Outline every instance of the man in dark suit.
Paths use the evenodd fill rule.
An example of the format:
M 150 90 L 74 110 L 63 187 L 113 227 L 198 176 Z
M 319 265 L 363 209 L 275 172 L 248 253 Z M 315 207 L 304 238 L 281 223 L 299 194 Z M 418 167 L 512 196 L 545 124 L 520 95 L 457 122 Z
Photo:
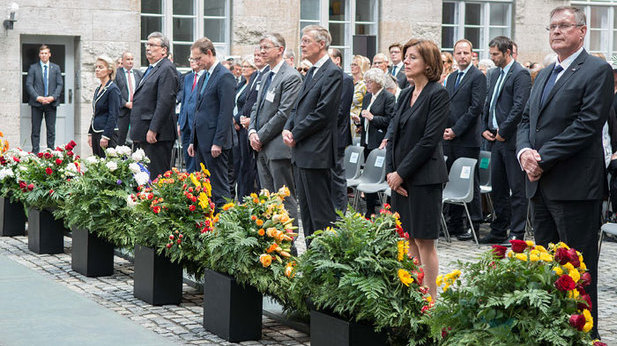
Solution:
M 284 62 L 283 57 L 286 44 L 284 39 L 278 32 L 267 35 L 260 40 L 260 49 L 263 59 L 269 66 L 269 71 L 263 78 L 257 101 L 253 106 L 250 116 L 249 134 L 250 144 L 257 153 L 257 165 L 261 186 L 271 191 L 275 191 L 286 185 L 290 191 L 290 195 L 285 201 L 285 205 L 291 217 L 297 222 L 298 207 L 291 160 L 291 150 L 283 142 L 281 133 L 302 86 L 302 78 L 298 71 Z
M 146 55 L 149 65 L 140 82 L 136 88 L 133 97 L 133 102 L 130 116 L 131 138 L 136 145 L 143 149 L 150 159 L 149 170 L 152 181 L 158 176 L 171 168 L 171 157 L 172 147 L 176 137 L 175 105 L 177 92 L 179 83 L 175 66 L 167 57 L 169 50 L 169 41 L 161 32 L 154 32 L 149 35 L 146 45 Z
M 63 82 L 60 67 L 56 64 L 49 62 L 51 55 L 50 48 L 46 45 L 41 45 L 39 49 L 39 62 L 31 65 L 29 69 L 26 81 L 26 90 L 29 96 L 29 105 L 31 106 L 32 118 L 32 129 L 31 133 L 32 153 L 38 153 L 40 149 L 40 134 L 42 119 L 45 118 L 46 130 L 47 147 L 51 149 L 55 149 L 55 133 L 56 109 L 60 102 L 60 98 L 63 88 Z
M 507 231 L 510 227 L 510 239 L 523 239 L 525 231 L 528 201 L 524 194 L 524 176 L 516 157 L 516 133 L 531 87 L 531 80 L 529 72 L 511 57 L 512 47 L 512 41 L 504 36 L 497 36 L 489 42 L 489 52 L 492 60 L 499 70 L 492 74 L 483 113 L 482 127 L 485 129 L 481 136 L 492 142 L 491 164 L 492 195 L 496 218 L 491 224 L 491 232 L 486 236 L 480 239 L 480 243 L 488 244 L 493 243 L 501 243 L 507 240 Z
M 342 70 L 335 65 L 328 56 L 327 51 L 332 39 L 327 29 L 317 25 L 309 25 L 302 29 L 301 47 L 303 58 L 307 59 L 314 65 L 308 71 L 294 108 L 282 134 L 284 143 L 292 148 L 292 161 L 295 165 L 295 177 L 304 235 L 309 237 L 315 231 L 329 226 L 336 218 L 335 209 L 331 197 L 331 170 L 335 165 L 338 133 L 337 128 L 337 116 L 340 104 L 342 88 Z
M 178 118 L 178 124 L 179 136 L 181 136 L 181 140 L 186 167 L 187 172 L 194 172 L 196 169 L 194 158 L 188 154 L 188 147 L 190 143 L 190 139 L 195 111 L 195 106 L 198 94 L 197 85 L 200 77 L 203 75 L 204 71 L 191 55 L 190 62 L 191 71 L 185 75 L 183 83 L 180 112 Z
M 191 54 L 205 71 L 197 86 L 199 94 L 197 99 L 190 145 L 188 149 L 189 155 L 195 157 L 196 166 L 203 162 L 211 174 L 212 195 L 217 211 L 226 203 L 225 198 L 231 198 L 228 169 L 229 168 L 233 133 L 233 114 L 235 90 L 236 83 L 233 74 L 218 61 L 213 43 L 210 39 L 205 37 L 196 41 L 191 48 Z
M 606 190 L 606 180 L 602 142 L 602 130 L 611 108 L 613 85 L 613 78 L 610 65 L 603 60 L 590 55 L 583 47 L 587 30 L 585 14 L 582 10 L 574 7 L 557 7 L 550 13 L 549 38 L 551 47 L 558 56 L 558 61 L 541 70 L 537 77 L 519 127 L 517 145 L 519 161 L 526 174 L 526 192 L 532 203 L 535 242 L 544 246 L 561 241 L 581 252 L 592 278 L 590 287 L 584 288 L 591 298 L 594 323 L 591 338 L 597 338 L 597 287 L 598 231 L 601 221 L 601 203 Z
M 390 59 L 392 62 L 392 66 L 388 70 L 389 73 L 397 79 L 397 82 L 400 89 L 404 89 L 410 85 L 405 74 L 405 70 L 404 65 L 402 59 L 402 45 L 399 43 L 394 43 L 389 46 Z
M 118 119 L 117 118 L 118 134 L 118 145 L 125 145 L 129 127 L 130 119 L 130 115 L 132 107 L 134 93 L 141 80 L 142 74 L 139 70 L 133 68 L 134 64 L 134 58 L 131 52 L 124 52 L 122 56 L 121 63 L 122 67 L 118 68 L 116 75 L 115 82 L 119 88 L 121 93 L 121 106 Z
M 454 46 L 454 57 L 458 66 L 458 70 L 450 74 L 446 83 L 446 89 L 450 96 L 450 109 L 446 128 L 443 135 L 444 143 L 444 154 L 448 157 L 447 162 L 448 171 L 456 159 L 463 157 L 479 160 L 481 140 L 481 116 L 486 96 L 486 76 L 471 63 L 472 51 L 472 43 L 464 39 L 456 42 Z M 473 238 L 470 230 L 466 232 L 463 227 L 464 213 L 464 207 L 453 205 L 448 205 L 448 213 L 449 217 L 448 230 L 460 240 L 469 240 Z M 476 168 L 474 180 L 474 195 L 473 200 L 469 205 L 473 229 L 478 232 L 482 216 L 478 170 Z
M 345 149 L 347 146 L 352 144 L 350 124 L 350 112 L 354 88 L 353 77 L 343 72 L 343 83 L 340 106 L 338 111 L 337 124 L 338 134 L 337 157 L 335 166 L 332 170 L 332 197 L 336 210 L 341 210 L 344 214 L 347 209 L 348 200 L 347 193 L 347 181 L 345 175 L 344 163 Z M 342 69 L 342 54 L 340 50 L 332 47 L 329 51 L 329 55 L 336 66 Z

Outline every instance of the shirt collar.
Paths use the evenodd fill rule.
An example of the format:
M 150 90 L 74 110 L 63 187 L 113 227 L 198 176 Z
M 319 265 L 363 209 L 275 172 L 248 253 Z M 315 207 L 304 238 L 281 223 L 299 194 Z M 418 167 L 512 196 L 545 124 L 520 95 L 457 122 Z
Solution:
M 331 57 L 327 54 L 325 54 L 322 58 L 317 61 L 313 66 L 316 68 L 314 69 L 318 69 Z
M 282 59 L 275 67 L 270 70 L 275 74 L 278 73 L 278 72 L 283 64 L 284 63 L 285 63 L 284 59 Z
M 200 70 L 196 72 L 193 73 L 195 74 L 199 77 L 201 77 L 203 74 L 205 70 L 201 69 L 203 70 Z
M 154 67 L 153 68 L 164 59 L 168 58 L 166 57 L 164 57 L 160 59 L 154 63 L 149 65 L 150 66 Z
M 211 67 L 207 70 L 210 76 L 211 75 L 212 75 L 214 70 L 219 63 L 218 59 L 215 58 L 215 60 Z
M 555 64 L 555 66 L 559 65 L 564 69 L 562 70 L 567 70 L 574 60 L 582 53 L 583 49 L 583 47 L 580 47 L 577 51 L 565 59 L 561 62 L 557 61 Z
M 504 75 L 506 75 L 509 71 L 515 62 L 515 61 L 513 58 L 510 63 L 503 68 Z
M 399 62 L 399 63 L 395 65 L 397 67 L 397 71 L 400 71 L 401 69 L 404 65 L 403 61 Z
M 372 100 L 373 102 L 384 89 L 384 87 L 382 87 L 379 91 L 374 94 L 373 95 Z
M 45 66 L 47 66 L 49 69 L 50 64 L 49 60 L 47 63 L 42 63 L 44 62 L 40 61 L 40 64 L 42 68 Z
M 463 74 L 463 76 L 468 72 L 473 65 L 473 64 L 470 63 L 464 70 L 460 70 L 459 68 L 459 73 L 462 72 Z

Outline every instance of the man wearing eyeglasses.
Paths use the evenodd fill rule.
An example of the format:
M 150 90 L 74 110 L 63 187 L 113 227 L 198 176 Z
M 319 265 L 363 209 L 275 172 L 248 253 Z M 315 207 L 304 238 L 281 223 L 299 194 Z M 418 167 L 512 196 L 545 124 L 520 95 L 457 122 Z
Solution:
M 549 44 L 558 57 L 557 62 L 541 70 L 537 77 L 519 127 L 517 146 L 519 163 L 526 173 L 526 192 L 532 203 L 534 234 L 537 243 L 544 246 L 561 241 L 581 252 L 592 278 L 590 287 L 585 288 L 591 299 L 591 311 L 594 320 L 592 338 L 597 338 L 597 287 L 598 231 L 601 220 L 601 203 L 607 188 L 602 141 L 602 129 L 607 119 L 611 107 L 613 92 L 613 78 L 611 66 L 603 60 L 588 54 L 584 47 L 584 38 L 587 32 L 586 19 L 583 10 L 573 7 L 557 7 L 550 13 Z
M 182 145 L 183 153 L 185 158 L 186 170 L 190 173 L 195 171 L 196 169 L 194 158 L 188 154 L 188 147 L 190 143 L 190 138 L 194 116 L 197 96 L 197 84 L 204 71 L 197 63 L 194 57 L 192 56 L 188 59 L 191 69 L 191 71 L 184 76 L 183 87 L 180 92 L 182 95 L 181 100 L 181 106 L 178 118 L 178 130 Z
M 176 137 L 175 105 L 179 82 L 176 68 L 167 57 L 170 49 L 169 41 L 161 32 L 154 32 L 149 35 L 146 45 L 146 55 L 149 65 L 134 92 L 132 108 L 130 117 L 131 133 L 131 138 L 136 145 L 144 150 L 150 161 L 148 168 L 150 172 L 150 178 L 153 180 L 158 176 L 171 168 L 171 157 L 172 147 Z
M 125 145 L 126 139 L 128 132 L 130 119 L 130 115 L 132 107 L 134 92 L 142 77 L 142 73 L 136 69 L 133 68 L 134 64 L 134 58 L 131 52 L 123 52 L 121 59 L 121 67 L 117 69 L 115 81 L 121 92 L 121 106 L 117 122 L 118 128 L 118 145 Z

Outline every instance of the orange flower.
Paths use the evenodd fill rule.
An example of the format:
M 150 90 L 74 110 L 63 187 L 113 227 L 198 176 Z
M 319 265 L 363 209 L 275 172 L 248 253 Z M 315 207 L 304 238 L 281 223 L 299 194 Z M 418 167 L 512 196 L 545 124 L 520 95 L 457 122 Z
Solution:
M 279 246 L 277 245 L 279 244 L 273 243 L 274 244 L 270 245 L 266 251 L 267 253 L 271 253 L 277 250 Z
M 263 267 L 268 267 L 271 265 L 272 261 L 272 256 L 267 254 L 262 254 L 259 259 Z
M 255 221 L 257 226 L 261 227 L 263 225 L 264 221 L 260 219 L 258 219 Z
M 285 271 L 285 275 L 290 278 L 292 278 L 295 276 L 294 267 L 296 264 L 294 260 L 286 265 Z
M 255 215 L 251 215 L 251 220 L 255 221 L 257 218 L 257 216 Z
M 258 233 L 260 236 L 264 236 L 265 234 L 265 230 L 262 228 L 261 227 L 258 231 Z

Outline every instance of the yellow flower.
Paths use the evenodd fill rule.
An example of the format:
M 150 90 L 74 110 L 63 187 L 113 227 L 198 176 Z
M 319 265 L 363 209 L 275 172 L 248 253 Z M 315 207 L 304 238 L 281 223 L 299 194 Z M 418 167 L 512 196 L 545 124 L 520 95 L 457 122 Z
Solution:
M 558 266 L 554 266 L 552 270 L 558 275 L 561 276 L 563 274 L 563 270 Z
M 514 256 L 518 259 L 522 261 L 527 261 L 528 259 L 526 254 L 522 253 L 518 253 Z
M 568 271 L 570 271 L 574 269 L 575 269 L 573 265 L 569 262 L 565 264 L 564 263 L 563 268 L 566 269 Z
M 210 175 L 209 169 L 208 171 L 203 163 L 200 163 L 200 165 L 202 172 L 207 176 L 205 177 L 209 177 Z
M 534 247 L 534 245 L 535 245 L 533 241 L 529 240 L 527 240 L 526 243 L 528 247 Z
M 553 261 L 553 256 L 551 255 L 547 252 L 540 252 L 540 260 L 544 261 L 545 262 L 549 262 L 549 263 Z
M 190 179 L 193 184 L 197 187 L 201 187 L 201 183 L 200 182 L 196 177 L 194 173 L 191 173 L 189 176 Z
M 399 269 L 398 271 L 398 275 L 399 279 L 404 285 L 408 286 L 412 283 L 414 279 L 412 278 L 410 273 L 407 270 L 403 269 Z
M 209 207 L 209 201 L 208 197 L 205 193 L 201 192 L 198 197 L 200 207 L 205 210 L 205 209 Z
M 583 271 L 583 272 L 587 270 L 586 264 L 582 261 L 580 261 L 580 264 L 579 269 Z
M 533 262 L 536 262 L 540 260 L 540 253 L 539 251 L 534 249 L 535 250 L 531 250 L 529 256 L 529 260 Z
M 568 275 L 575 281 L 573 282 L 578 282 L 580 279 L 580 274 L 578 270 L 576 269 L 571 269 L 573 270 L 569 270 Z
M 574 289 L 567 292 L 568 297 L 574 299 L 578 298 L 580 294 L 578 290 L 576 289 Z
M 585 332 L 589 332 L 592 329 L 593 325 L 593 319 L 589 310 L 588 309 L 584 309 L 586 310 L 583 310 L 583 315 L 585 318 L 586 322 L 583 328 L 584 333 Z
M 409 243 L 405 240 L 401 240 L 397 242 L 397 247 L 398 251 L 397 258 L 398 261 L 402 261 L 405 257 L 405 256 L 408 252 L 409 247 Z
M 566 244 L 562 242 L 559 242 L 557 245 L 558 248 L 562 248 L 569 249 L 569 246 Z
M 507 257 L 510 258 L 511 258 L 515 255 L 514 254 L 512 251 L 508 251 L 507 253 Z
M 295 261 L 292 261 L 287 264 L 285 268 L 285 275 L 290 278 L 293 278 L 295 275 L 294 271 Z
M 541 245 L 537 245 L 536 244 L 535 249 L 541 252 L 549 252 L 546 249 L 546 248 Z
M 283 197 L 289 197 L 290 195 L 290 190 L 284 185 L 278 190 L 278 194 Z
M 230 202 L 226 204 L 221 208 L 225 211 L 229 209 L 234 207 L 236 205 L 232 202 Z
M 272 261 L 272 256 L 267 254 L 262 254 L 259 259 L 263 267 L 267 267 L 271 265 Z

